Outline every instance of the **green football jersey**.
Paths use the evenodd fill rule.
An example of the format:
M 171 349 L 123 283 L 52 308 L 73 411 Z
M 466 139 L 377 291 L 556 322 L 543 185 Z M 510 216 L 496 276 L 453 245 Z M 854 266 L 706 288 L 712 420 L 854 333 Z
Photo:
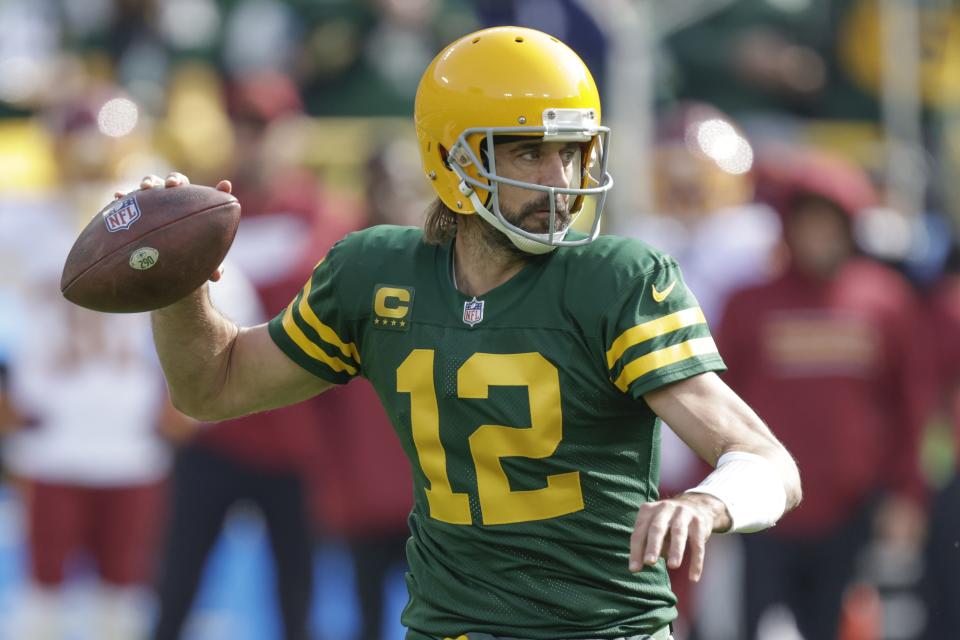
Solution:
M 629 541 L 639 504 L 658 499 L 660 421 L 642 399 L 645 392 L 723 366 L 701 311 L 673 260 L 638 241 L 613 237 L 535 257 L 509 281 L 476 298 L 459 293 L 451 280 L 452 246 L 425 245 L 420 229 L 380 226 L 349 235 L 330 250 L 298 297 L 269 324 L 272 338 L 291 359 L 323 379 L 341 384 L 360 374 L 371 381 L 390 417 L 413 469 L 415 504 L 409 519 L 412 534 L 407 546 L 409 602 L 402 615 L 410 639 L 441 639 L 471 632 L 535 639 L 616 637 L 655 631 L 675 618 L 675 603 L 663 562 L 634 574 L 628 570 Z

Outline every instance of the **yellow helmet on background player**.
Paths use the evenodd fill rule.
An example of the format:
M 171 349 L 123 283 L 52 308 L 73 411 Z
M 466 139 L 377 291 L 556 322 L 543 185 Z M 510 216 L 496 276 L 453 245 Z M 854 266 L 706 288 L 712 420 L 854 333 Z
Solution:
M 544 253 L 556 247 L 589 243 L 598 235 L 603 202 L 614 181 L 606 170 L 609 128 L 601 126 L 600 98 L 594 81 L 584 62 L 566 45 L 546 33 L 519 27 L 493 27 L 464 36 L 441 51 L 426 69 L 418 87 L 415 104 L 415 122 L 424 173 L 445 205 L 455 213 L 478 214 L 509 237 L 517 247 L 530 253 Z M 549 141 L 582 143 L 577 173 L 569 188 L 552 187 L 508 179 L 497 175 L 492 148 L 495 136 L 529 136 Z M 532 233 L 509 222 L 500 211 L 498 190 L 501 183 L 549 193 L 551 211 L 547 233 Z M 585 196 L 596 196 L 595 218 L 587 239 L 565 240 L 570 225 L 557 229 L 556 197 L 559 193 L 574 196 L 569 212 L 575 216 L 582 210 Z M 591 175 L 591 170 L 598 170 L 599 180 Z

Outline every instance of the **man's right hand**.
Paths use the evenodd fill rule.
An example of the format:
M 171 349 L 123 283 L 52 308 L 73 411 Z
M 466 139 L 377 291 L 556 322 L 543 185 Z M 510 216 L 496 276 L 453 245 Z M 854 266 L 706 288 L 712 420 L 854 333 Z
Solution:
M 178 172 L 172 172 L 164 179 L 152 174 L 143 177 L 138 190 L 143 190 L 163 188 L 173 188 L 191 183 L 189 179 L 186 175 Z M 215 189 L 228 193 L 232 193 L 232 183 L 228 180 L 224 179 L 219 181 Z M 217 282 L 222 278 L 223 268 L 221 265 L 208 279 L 213 282 Z M 118 191 L 114 193 L 115 199 L 119 199 L 127 195 L 126 193 Z

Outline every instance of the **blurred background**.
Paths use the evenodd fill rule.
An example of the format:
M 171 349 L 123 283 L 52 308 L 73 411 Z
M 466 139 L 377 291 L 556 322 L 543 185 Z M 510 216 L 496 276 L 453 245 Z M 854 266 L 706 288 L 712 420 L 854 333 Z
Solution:
M 805 481 L 805 504 L 768 534 L 713 538 L 704 582 L 694 587 L 675 575 L 681 610 L 676 639 L 852 640 L 960 638 L 960 482 L 956 473 L 960 396 L 960 263 L 955 233 L 960 207 L 960 2 L 942 0 L 0 0 L 0 603 L 0 638 L 11 640 L 181 638 L 192 640 L 402 639 L 404 521 L 411 504 L 409 471 L 371 390 L 361 381 L 294 408 L 218 425 L 197 424 L 170 408 L 143 316 L 103 316 L 67 306 L 57 290 L 63 259 L 81 227 L 119 191 L 130 191 L 143 175 L 182 171 L 198 184 L 232 179 L 244 218 L 214 298 L 231 317 L 251 324 L 274 316 L 300 288 L 318 259 L 343 233 L 372 224 L 418 224 L 431 193 L 421 174 L 411 119 L 416 82 L 433 56 L 448 42 L 481 27 L 510 23 L 542 29 L 565 41 L 587 61 L 602 91 L 605 123 L 612 128 L 611 171 L 617 182 L 606 207 L 603 232 L 639 237 L 677 257 L 731 367 L 726 377 L 797 456 Z M 672 494 L 698 481 L 705 469 L 665 429 L 662 493 Z

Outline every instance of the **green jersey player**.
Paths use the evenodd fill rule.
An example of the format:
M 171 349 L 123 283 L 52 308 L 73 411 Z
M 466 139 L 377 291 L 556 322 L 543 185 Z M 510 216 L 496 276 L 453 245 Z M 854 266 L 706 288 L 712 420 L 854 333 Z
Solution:
M 601 631 L 618 637 L 664 627 L 675 615 L 663 563 L 631 575 L 627 559 L 636 505 L 656 499 L 658 476 L 658 420 L 641 398 L 650 390 L 722 366 L 697 303 L 684 286 L 675 263 L 638 242 L 610 237 L 534 258 L 512 279 L 479 296 L 466 295 L 453 286 L 452 243 L 426 245 L 418 228 L 378 227 L 348 236 L 331 251 L 301 295 L 269 325 L 275 341 L 298 365 L 335 384 L 362 374 L 374 383 L 414 468 L 415 498 L 408 549 L 410 602 L 403 621 L 422 638 L 456 634 L 468 618 L 472 630 L 526 638 L 572 638 Z
M 152 315 L 157 346 L 176 405 L 200 419 L 219 419 L 296 402 L 362 374 L 374 384 L 415 471 L 415 506 L 410 518 L 408 604 L 403 615 L 410 640 L 481 639 L 668 638 L 675 603 L 665 571 L 688 557 L 690 576 L 699 579 L 707 537 L 714 531 L 750 531 L 768 526 L 801 499 L 798 473 L 789 455 L 752 411 L 712 373 L 723 366 L 700 310 L 673 260 L 638 242 L 597 236 L 604 195 L 613 182 L 606 171 L 606 140 L 595 83 L 580 59 L 558 40 L 534 30 L 505 27 L 476 32 L 448 46 L 431 64 L 420 83 L 415 114 L 424 172 L 438 194 L 424 228 L 377 227 L 345 237 L 321 262 L 299 296 L 269 324 L 241 330 L 211 307 L 204 289 Z M 716 469 L 702 484 L 679 496 L 661 499 L 658 492 L 660 418 Z M 570 224 L 594 197 L 594 225 L 586 235 L 570 231 Z M 164 180 L 148 175 L 142 187 L 174 187 L 187 181 L 178 173 Z

